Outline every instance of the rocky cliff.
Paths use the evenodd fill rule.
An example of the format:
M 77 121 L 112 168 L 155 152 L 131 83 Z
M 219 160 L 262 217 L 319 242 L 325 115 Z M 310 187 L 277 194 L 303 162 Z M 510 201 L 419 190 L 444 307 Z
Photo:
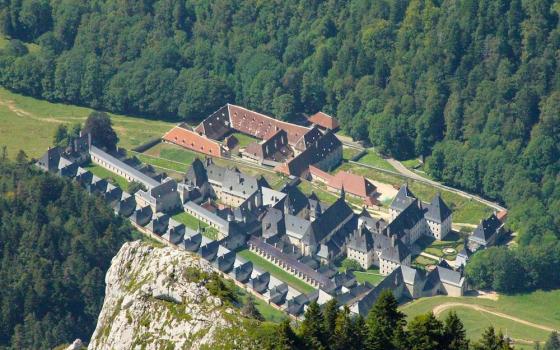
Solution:
M 89 349 L 193 349 L 252 348 L 256 347 L 247 335 L 255 322 L 240 316 L 239 311 L 211 294 L 200 276 L 211 272 L 212 268 L 207 262 L 192 254 L 171 247 L 155 248 L 142 242 L 131 242 L 124 245 L 113 259 L 112 264 L 106 275 L 106 294 L 102 310 L 99 316 L 97 326 L 89 344 Z

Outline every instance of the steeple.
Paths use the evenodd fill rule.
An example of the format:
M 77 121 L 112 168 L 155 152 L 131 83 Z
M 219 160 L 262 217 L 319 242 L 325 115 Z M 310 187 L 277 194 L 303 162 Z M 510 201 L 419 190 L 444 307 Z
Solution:
M 345 192 L 344 185 L 341 186 L 340 198 L 344 200 L 345 200 Z

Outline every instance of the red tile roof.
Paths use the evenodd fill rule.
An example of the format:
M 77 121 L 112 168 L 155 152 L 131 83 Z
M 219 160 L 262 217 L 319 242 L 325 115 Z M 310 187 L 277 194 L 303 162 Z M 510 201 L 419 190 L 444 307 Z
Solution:
M 287 132 L 289 144 L 294 145 L 309 129 L 309 128 L 302 126 L 274 119 L 274 118 L 247 109 L 239 106 L 228 104 L 229 114 L 232 128 L 260 139 L 268 139 L 276 134 L 281 128 Z
M 309 166 L 310 173 L 314 176 L 319 177 L 326 181 L 328 186 L 341 191 L 343 185 L 346 192 L 366 199 L 374 194 L 377 188 L 368 180 L 362 176 L 357 175 L 344 171 L 340 171 L 333 176 L 313 166 Z
M 333 117 L 326 114 L 322 112 L 318 112 L 308 118 L 309 122 L 321 126 L 321 127 L 333 130 L 339 127 L 339 124 L 337 120 Z
M 184 128 L 180 126 L 176 126 L 163 136 L 163 140 L 170 142 L 191 150 L 216 157 L 221 157 L 221 145 L 217 142 L 207 138 L 193 131 Z

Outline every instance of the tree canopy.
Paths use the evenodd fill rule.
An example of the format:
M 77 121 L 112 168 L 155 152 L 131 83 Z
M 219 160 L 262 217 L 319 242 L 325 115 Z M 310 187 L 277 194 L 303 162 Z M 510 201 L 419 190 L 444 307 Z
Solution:
M 347 135 L 373 143 L 381 152 L 400 159 L 427 156 L 427 170 L 435 179 L 504 203 L 509 209 L 508 226 L 519 233 L 519 256 L 536 256 L 559 245 L 560 235 L 560 128 L 560 66 L 557 58 L 560 47 L 559 7 L 555 0 L 447 0 L 311 1 L 307 0 L 263 1 L 150 0 L 138 3 L 110 0 L 94 1 L 7 0 L 0 2 L 0 31 L 10 38 L 0 51 L 0 84 L 15 91 L 53 101 L 62 101 L 115 112 L 146 115 L 171 120 L 177 119 L 200 120 L 226 102 L 233 102 L 289 120 L 321 110 L 336 116 Z M 548 282 L 541 280 L 532 284 L 537 287 Z
M 87 341 L 93 332 L 103 301 L 105 287 L 104 278 L 112 258 L 125 240 L 129 240 L 131 236 L 130 226 L 122 219 L 116 216 L 100 197 L 90 196 L 75 183 L 48 174 L 40 173 L 29 165 L 25 157 L 18 157 L 17 163 L 11 163 L 6 159 L 0 159 L 0 279 L 2 283 L 0 290 L 0 348 L 27 349 L 48 349 L 79 338 Z

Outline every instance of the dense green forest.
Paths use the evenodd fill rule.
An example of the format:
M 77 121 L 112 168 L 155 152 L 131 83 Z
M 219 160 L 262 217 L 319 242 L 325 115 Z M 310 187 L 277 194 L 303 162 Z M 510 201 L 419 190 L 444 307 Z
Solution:
M 8 161 L 5 154 L 0 156 L 0 282 L 0 349 L 49 349 L 66 342 L 70 342 L 77 338 L 89 339 L 94 330 L 103 301 L 105 287 L 104 278 L 112 258 L 125 240 L 130 240 L 130 227 L 120 217 L 115 217 L 112 211 L 99 196 L 90 196 L 75 183 L 40 172 L 28 164 L 24 154 L 20 153 L 17 163 Z
M 199 120 L 228 100 L 287 119 L 322 110 L 338 116 L 347 135 L 373 143 L 381 152 L 400 159 L 426 155 L 428 172 L 436 179 L 504 203 L 510 209 L 508 225 L 519 234 L 519 248 L 512 253 L 517 261 L 538 264 L 532 272 L 522 270 L 529 277 L 507 290 L 516 291 L 541 287 L 560 286 L 560 276 L 544 274 L 541 257 L 559 248 L 560 204 L 560 67 L 559 63 L 560 33 L 558 18 L 560 4 L 555 0 L 396 0 L 312 1 L 306 0 L 260 1 L 193 0 L 95 1 L 1 0 L 0 5 L 0 30 L 10 39 L 0 52 L 0 84 L 15 91 L 54 101 L 63 101 L 117 112 L 141 114 L 168 119 Z M 493 285 L 492 263 L 476 257 L 489 273 L 473 282 L 478 286 Z

